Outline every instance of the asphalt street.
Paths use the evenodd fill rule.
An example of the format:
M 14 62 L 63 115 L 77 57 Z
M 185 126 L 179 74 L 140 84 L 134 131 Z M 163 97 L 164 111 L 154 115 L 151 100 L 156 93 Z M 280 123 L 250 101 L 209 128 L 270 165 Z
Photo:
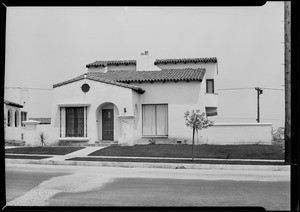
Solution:
M 260 206 L 264 207 L 268 210 L 289 210 L 290 204 L 290 190 L 289 173 L 285 172 L 267 171 L 207 170 L 132 168 L 99 167 L 61 166 L 18 164 L 8 164 L 6 167 L 6 177 L 7 199 L 8 205 L 25 205 L 68 206 Z

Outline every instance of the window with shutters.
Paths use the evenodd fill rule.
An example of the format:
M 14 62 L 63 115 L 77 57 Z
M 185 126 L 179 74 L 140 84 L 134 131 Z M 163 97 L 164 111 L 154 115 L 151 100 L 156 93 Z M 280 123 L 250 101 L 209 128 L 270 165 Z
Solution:
M 83 137 L 84 135 L 84 107 L 67 107 L 66 110 L 66 137 Z
M 159 104 L 161 105 L 143 105 L 142 108 L 142 123 L 143 127 L 142 128 L 143 136 L 167 136 L 168 134 L 168 105 L 164 104 Z

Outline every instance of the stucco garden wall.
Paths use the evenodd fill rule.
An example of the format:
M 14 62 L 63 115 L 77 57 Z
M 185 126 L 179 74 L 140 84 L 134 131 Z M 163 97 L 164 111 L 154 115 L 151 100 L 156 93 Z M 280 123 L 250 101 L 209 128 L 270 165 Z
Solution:
M 202 130 L 202 131 L 199 135 L 199 144 L 225 144 L 223 145 L 230 144 L 271 144 L 272 138 L 272 123 L 215 123 L 214 125 L 206 130 Z

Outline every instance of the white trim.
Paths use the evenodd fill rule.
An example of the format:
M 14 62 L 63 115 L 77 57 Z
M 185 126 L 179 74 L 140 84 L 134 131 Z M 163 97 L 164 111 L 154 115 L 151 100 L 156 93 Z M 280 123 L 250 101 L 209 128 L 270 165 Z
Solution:
M 119 118 L 126 119 L 132 119 L 136 117 L 133 115 L 118 115 Z
M 58 105 L 58 107 L 86 107 L 92 105 L 89 103 L 60 103 L 56 105 Z
M 36 125 L 40 124 L 40 121 L 32 120 L 27 120 L 29 121 L 25 121 L 21 122 L 24 123 L 26 125 Z
M 89 138 L 87 137 L 66 137 L 62 138 L 59 138 L 59 141 L 89 141 Z
M 165 138 L 168 138 L 168 135 L 142 135 L 142 138 L 163 138 L 161 139 Z
M 214 123 L 213 127 L 214 126 L 269 126 L 273 124 L 271 123 Z

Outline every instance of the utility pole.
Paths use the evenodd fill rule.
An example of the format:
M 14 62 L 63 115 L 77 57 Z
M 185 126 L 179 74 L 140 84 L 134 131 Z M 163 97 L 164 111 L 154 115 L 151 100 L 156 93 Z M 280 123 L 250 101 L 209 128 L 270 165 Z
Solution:
M 285 129 L 284 133 L 285 137 L 285 162 L 289 164 L 291 163 L 291 2 L 285 0 L 284 5 L 284 25 L 285 43 L 284 41 L 285 47 L 285 53 L 284 51 L 285 59 L 285 64 L 284 62 L 285 70 Z
M 263 90 L 261 88 L 257 87 L 255 89 L 257 92 L 257 119 L 256 120 L 258 124 L 260 121 L 260 108 L 259 105 L 260 107 L 259 97 L 262 93 L 263 95 Z

